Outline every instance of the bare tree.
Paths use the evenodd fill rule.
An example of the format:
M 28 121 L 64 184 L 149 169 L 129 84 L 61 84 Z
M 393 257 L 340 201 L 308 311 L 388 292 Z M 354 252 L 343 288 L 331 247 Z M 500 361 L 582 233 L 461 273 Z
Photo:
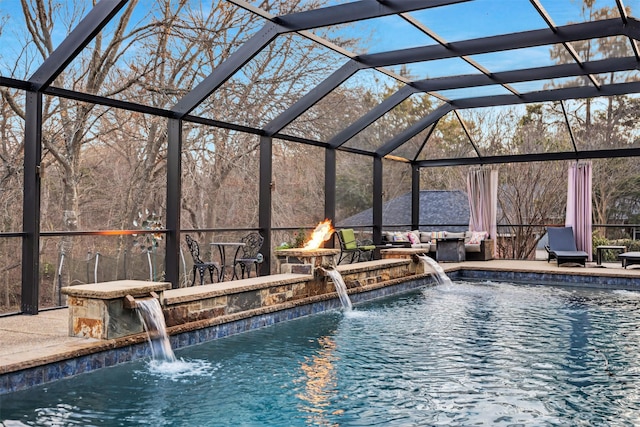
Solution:
M 498 250 L 503 258 L 526 259 L 533 255 L 537 244 L 544 234 L 544 226 L 562 218 L 566 201 L 566 184 L 558 187 L 558 183 L 566 183 L 566 171 L 563 163 L 549 162 L 503 164 L 500 169 L 500 186 L 498 190 L 498 202 L 500 215 L 497 223 L 509 226 L 507 236 L 499 241 Z M 545 111 L 541 105 L 531 105 L 527 107 L 527 114 L 521 117 L 514 138 L 505 144 L 505 149 L 526 152 L 553 150 L 555 133 L 553 123 L 545 118 Z
M 571 102 L 573 106 L 567 112 L 574 134 L 576 142 L 582 150 L 609 148 L 621 148 L 635 144 L 637 138 L 633 130 L 638 116 L 638 102 L 626 96 L 612 96 L 604 98 L 588 98 Z M 602 224 L 621 221 L 619 207 L 637 205 L 637 200 L 630 200 L 627 189 L 640 171 L 635 163 L 629 159 L 601 159 L 593 163 L 593 192 L 594 222 Z M 623 57 L 634 56 L 630 44 L 625 36 L 611 37 L 573 42 L 571 46 L 583 62 L 607 57 Z M 618 18 L 619 13 L 616 7 L 600 7 L 594 0 L 581 0 L 581 14 L 587 19 Z M 617 72 L 596 76 L 598 84 L 612 84 L 635 80 L 632 73 Z M 551 58 L 559 62 L 573 61 L 570 54 L 561 44 L 551 50 Z M 587 76 L 565 82 L 560 86 L 572 86 L 590 83 Z M 632 213 L 627 212 L 621 215 L 628 218 Z M 557 109 L 557 113 L 561 118 L 563 113 Z M 631 10 L 627 6 L 627 14 Z M 608 232 L 603 230 L 603 236 Z

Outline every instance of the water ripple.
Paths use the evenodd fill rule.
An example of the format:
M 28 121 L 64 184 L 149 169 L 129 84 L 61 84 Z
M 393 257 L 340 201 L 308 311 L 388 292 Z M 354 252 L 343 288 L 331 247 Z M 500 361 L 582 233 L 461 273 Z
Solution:
M 516 285 L 496 282 L 472 283 L 461 282 L 426 288 L 420 291 L 356 307 L 351 313 L 332 312 L 294 321 L 178 351 L 181 357 L 175 365 L 134 364 L 119 366 L 25 392 L 3 397 L 0 419 L 19 425 L 130 425 L 355 426 L 494 426 L 537 425 L 634 426 L 640 419 L 640 364 L 636 349 L 640 338 L 640 294 L 633 292 Z

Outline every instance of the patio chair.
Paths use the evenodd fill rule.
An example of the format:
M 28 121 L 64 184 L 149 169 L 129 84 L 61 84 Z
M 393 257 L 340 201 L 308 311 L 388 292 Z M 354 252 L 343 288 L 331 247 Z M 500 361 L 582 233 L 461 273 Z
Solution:
M 234 257 L 233 266 L 233 274 L 234 278 L 244 278 L 246 272 L 247 278 L 250 278 L 252 266 L 255 266 L 256 276 L 258 275 L 258 265 L 262 262 L 264 258 L 260 251 L 264 242 L 264 237 L 257 232 L 253 232 L 242 238 L 241 241 L 245 245 L 239 246 Z M 236 267 L 240 267 L 240 277 L 237 273 Z
M 200 255 L 199 243 L 187 234 L 185 237 L 188 247 L 193 259 L 193 284 L 195 286 L 196 272 L 199 272 L 200 281 L 200 285 L 204 285 L 204 277 L 205 271 L 209 270 L 211 281 L 211 283 L 214 283 L 214 270 L 217 278 L 219 277 L 220 267 L 217 262 L 206 262 L 201 260 Z
M 338 237 L 340 245 L 340 253 L 338 263 L 339 264 L 344 260 L 348 258 L 350 263 L 371 260 L 376 246 L 367 242 L 360 242 L 356 240 L 355 234 L 353 229 L 347 228 L 349 229 L 341 229 L 336 233 Z
M 576 243 L 572 227 L 550 227 L 547 229 L 548 237 L 548 244 L 545 248 L 548 253 L 548 262 L 553 259 L 557 260 L 558 266 L 568 263 L 577 264 L 584 266 L 588 257 L 586 252 L 577 250 Z

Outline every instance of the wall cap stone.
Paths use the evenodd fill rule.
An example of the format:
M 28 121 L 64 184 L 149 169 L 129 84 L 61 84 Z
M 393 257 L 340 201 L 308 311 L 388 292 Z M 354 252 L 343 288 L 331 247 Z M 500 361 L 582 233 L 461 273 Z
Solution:
M 219 296 L 223 296 L 227 295 L 294 283 L 305 282 L 309 280 L 310 275 L 300 274 L 275 274 L 231 281 L 169 290 L 163 293 L 163 305 L 167 306 Z
M 167 282 L 155 282 L 135 280 L 120 280 L 118 281 L 102 282 L 96 283 L 64 287 L 60 290 L 64 294 L 74 297 L 97 299 L 108 300 L 122 298 L 128 295 L 135 297 L 147 296 L 152 292 L 161 292 L 165 290 L 171 289 L 171 283 Z

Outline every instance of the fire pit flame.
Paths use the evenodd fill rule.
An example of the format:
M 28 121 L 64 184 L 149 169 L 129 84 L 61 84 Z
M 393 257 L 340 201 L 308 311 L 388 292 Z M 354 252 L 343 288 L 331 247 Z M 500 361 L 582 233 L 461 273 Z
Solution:
M 303 249 L 318 249 L 326 241 L 330 239 L 335 230 L 332 225 L 330 219 L 326 219 L 319 223 L 316 227 L 312 233 L 310 240 L 305 243 Z

